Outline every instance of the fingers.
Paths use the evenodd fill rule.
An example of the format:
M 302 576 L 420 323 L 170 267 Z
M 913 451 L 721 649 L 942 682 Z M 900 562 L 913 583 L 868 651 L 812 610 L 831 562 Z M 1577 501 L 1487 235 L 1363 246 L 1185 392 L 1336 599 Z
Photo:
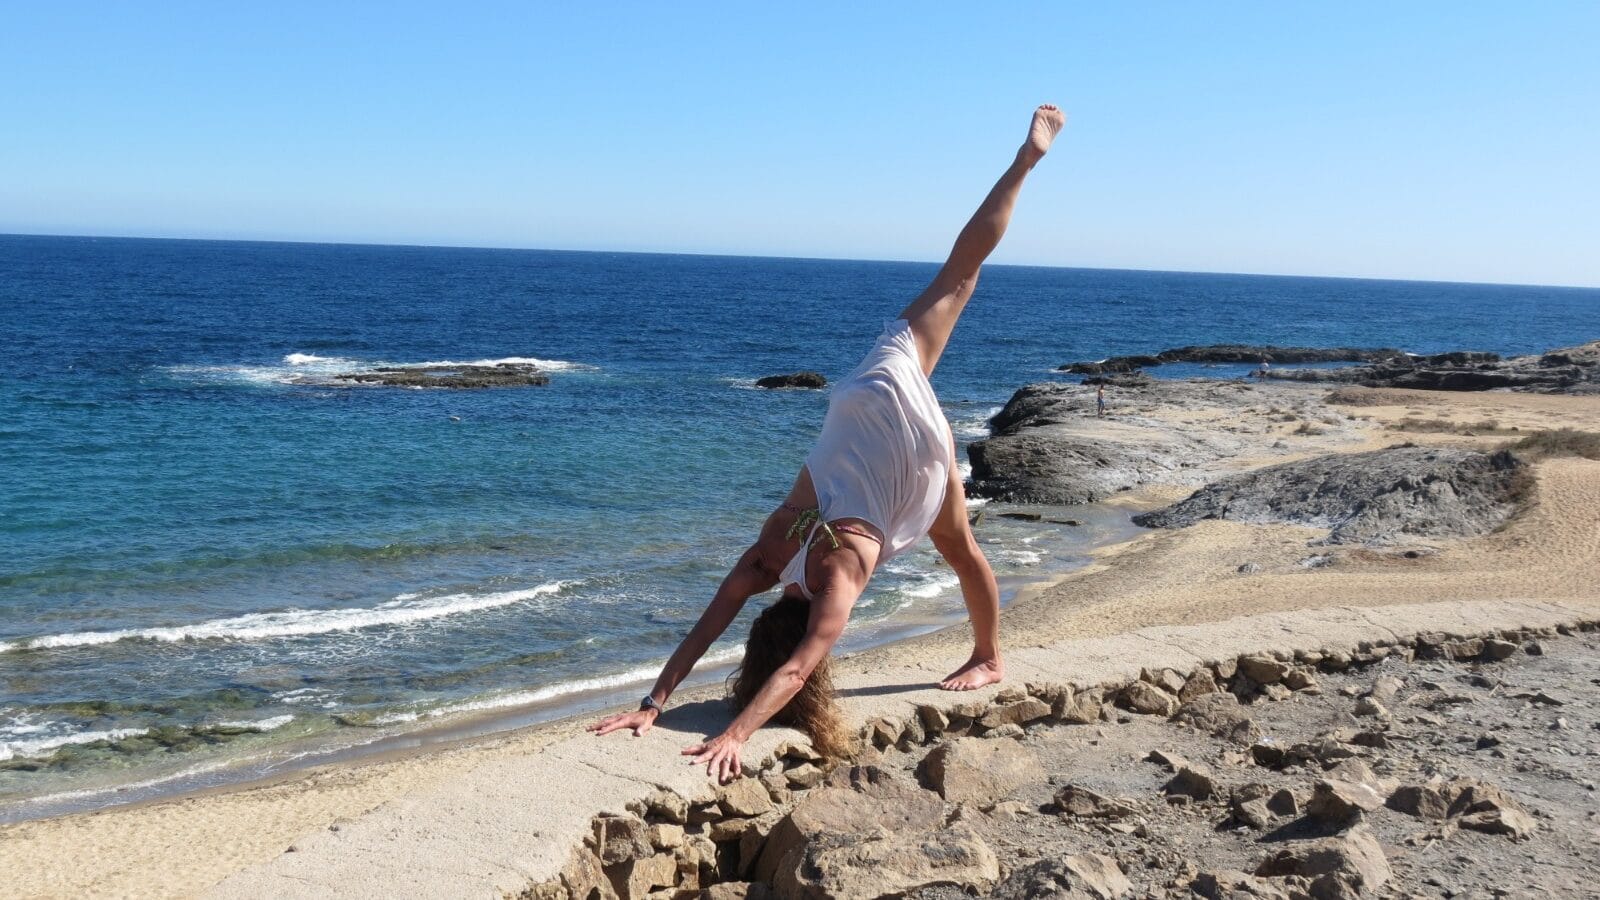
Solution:
M 681 752 L 681 755 L 698 755 L 705 752 L 707 745 L 703 743 L 684 748 Z

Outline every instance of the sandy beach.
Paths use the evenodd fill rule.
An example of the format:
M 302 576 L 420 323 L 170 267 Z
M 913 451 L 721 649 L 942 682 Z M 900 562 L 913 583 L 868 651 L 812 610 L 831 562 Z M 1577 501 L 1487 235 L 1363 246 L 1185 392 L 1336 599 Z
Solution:
M 1531 463 L 1532 492 L 1512 517 L 1490 533 L 1463 539 L 1418 540 L 1382 547 L 1348 545 L 1308 548 L 1326 529 L 1213 520 L 1174 530 L 1157 529 L 1098 552 L 1092 565 L 1026 590 L 1003 615 L 1003 638 L 1014 653 L 1077 639 L 1105 638 L 1155 626 L 1189 626 L 1294 610 L 1507 600 L 1547 601 L 1600 611 L 1600 460 L 1553 458 Z M 7 873 L 6 894 L 17 897 L 120 896 L 198 896 L 233 874 L 275 860 L 306 836 L 427 792 L 489 766 L 529 759 L 578 733 L 583 721 L 569 720 L 420 753 L 402 753 L 298 772 L 276 781 L 0 828 L 0 869 Z M 1294 386 L 1280 389 L 1301 405 L 1300 417 L 1284 423 L 1281 412 L 1228 410 L 1149 411 L 1143 415 L 1179 431 L 1210 427 L 1255 434 L 1225 456 L 1170 480 L 1119 493 L 1107 502 L 1141 511 L 1175 501 L 1221 474 L 1330 453 L 1351 454 L 1408 442 L 1427 447 L 1489 449 L 1533 431 L 1563 428 L 1600 432 L 1600 397 L 1495 392 L 1473 393 L 1372 390 L 1353 403 L 1328 404 L 1324 387 Z M 936 677 L 964 658 L 969 645 L 963 626 L 854 655 L 844 661 L 842 681 L 854 683 L 890 669 L 917 669 Z M 1295 435 L 1303 415 L 1328 416 L 1327 433 Z M 633 752 L 628 738 L 615 738 L 607 752 Z M 394 859 L 395 866 L 433 864 Z M 688 701 L 715 695 L 703 689 Z

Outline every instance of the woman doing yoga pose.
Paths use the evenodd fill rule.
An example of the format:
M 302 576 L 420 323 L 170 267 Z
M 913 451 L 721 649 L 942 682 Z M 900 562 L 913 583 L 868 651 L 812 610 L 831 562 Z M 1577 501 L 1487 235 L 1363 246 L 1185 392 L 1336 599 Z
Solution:
M 852 608 L 877 566 L 908 549 L 926 533 L 958 577 L 976 641 L 970 658 L 939 685 L 946 690 L 970 690 L 1002 680 L 1004 669 L 998 640 L 999 596 L 996 581 L 970 530 L 951 432 L 928 380 L 977 281 L 979 269 L 1003 236 L 1025 177 L 1047 151 L 1066 118 L 1056 106 L 1043 105 L 1034 112 L 1028 136 L 1012 162 L 959 235 L 948 259 L 929 286 L 890 324 L 857 369 L 833 388 L 821 433 L 784 502 L 766 520 L 757 539 L 727 575 L 699 620 L 674 652 L 639 709 L 606 718 L 589 728 L 600 735 L 626 728 L 640 736 L 651 728 L 668 697 L 753 595 L 782 584 L 783 596 L 756 618 L 731 692 L 739 714 L 721 735 L 683 751 L 721 782 L 739 776 L 742 744 L 769 719 L 805 730 L 818 751 L 834 757 L 848 749 L 833 706 L 828 654 L 842 633 Z

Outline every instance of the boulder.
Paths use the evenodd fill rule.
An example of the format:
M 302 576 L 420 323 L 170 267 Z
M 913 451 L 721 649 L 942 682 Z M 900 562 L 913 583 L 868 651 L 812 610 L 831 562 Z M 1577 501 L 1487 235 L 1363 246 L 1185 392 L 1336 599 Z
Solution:
M 1179 702 L 1186 704 L 1199 697 L 1207 694 L 1216 693 L 1219 689 L 1212 671 L 1208 668 L 1202 667 L 1195 670 L 1184 683 L 1178 693 Z
M 1046 859 L 1016 870 L 990 895 L 1001 900 L 1030 900 L 1041 897 L 1079 897 L 1115 900 L 1131 892 L 1134 887 L 1115 860 L 1097 853 L 1084 853 L 1064 856 L 1058 859 Z
M 826 378 L 819 373 L 812 371 L 801 371 L 792 373 L 772 375 L 759 378 L 756 382 L 757 387 L 768 389 L 798 388 L 805 389 L 819 389 L 825 387 L 827 383 Z
M 1487 533 L 1502 524 L 1514 509 L 1523 463 L 1507 451 L 1486 454 L 1469 450 L 1435 447 L 1402 446 L 1362 453 L 1329 455 L 1252 470 L 1213 482 L 1179 503 L 1133 517 L 1136 525 L 1176 529 L 1210 518 L 1255 523 L 1286 523 L 1331 529 L 1326 542 L 1384 544 L 1412 538 L 1464 537 Z
M 719 787 L 717 794 L 717 803 L 724 814 L 733 817 L 755 817 L 773 811 L 774 807 L 769 792 L 760 782 L 752 778 L 739 778 L 729 784 Z
M 1174 775 L 1163 788 L 1164 792 L 1170 796 L 1186 796 L 1195 800 L 1206 800 L 1216 796 L 1218 792 L 1216 783 L 1210 771 L 1203 767 L 1192 764 L 1180 766 Z
M 780 869 L 792 869 L 801 864 L 808 844 L 819 835 L 832 834 L 855 835 L 881 832 L 906 835 L 920 834 L 943 826 L 945 805 L 939 796 L 908 781 L 874 769 L 859 768 L 839 772 L 853 772 L 858 776 L 849 782 L 850 786 L 823 786 L 807 792 L 791 811 L 780 819 L 772 829 L 755 866 L 754 880 L 772 883 Z
M 978 724 L 985 728 L 996 728 L 1009 724 L 1022 725 L 1049 716 L 1052 710 L 1049 704 L 1039 699 L 1031 697 L 1025 697 L 1020 700 L 993 707 L 978 720 Z
M 1260 737 L 1260 732 L 1253 719 L 1248 715 L 1235 696 L 1230 693 L 1216 692 L 1201 695 L 1182 705 L 1174 717 L 1177 722 L 1190 725 L 1200 731 L 1243 745 L 1251 744 Z
M 1023 783 L 1043 778 L 1044 774 L 1036 755 L 1030 750 L 1016 742 L 958 738 L 933 749 L 918 768 L 921 778 L 947 801 L 987 805 L 1001 799 Z
M 1200 873 L 1190 884 L 1191 890 L 1196 894 L 1209 900 L 1288 900 L 1290 895 L 1268 880 L 1233 870 L 1219 870 Z
M 653 854 L 649 831 L 644 821 L 633 815 L 600 814 L 592 820 L 593 842 L 596 853 L 602 864 L 609 866 Z
M 1262 686 L 1279 683 L 1292 668 L 1288 663 L 1266 654 L 1252 654 L 1238 658 L 1238 671 Z
M 550 384 L 549 377 L 532 364 L 503 363 L 492 365 L 438 365 L 381 367 L 358 372 L 333 375 L 333 383 L 416 388 L 476 389 L 494 387 L 543 386 Z
M 1120 799 L 1112 799 L 1078 785 L 1068 784 L 1059 790 L 1053 800 L 1056 808 L 1061 814 L 1087 818 L 1122 819 L 1137 812 L 1131 801 Z
M 1358 897 L 1374 893 L 1395 876 L 1377 839 L 1364 825 L 1336 837 L 1299 842 L 1268 857 L 1256 870 L 1256 875 L 1277 876 L 1296 875 L 1311 879 L 1311 896 L 1320 900 L 1331 900 Z
M 1384 806 L 1385 797 L 1371 785 L 1329 778 L 1318 780 L 1314 786 L 1312 796 L 1306 806 L 1306 815 L 1312 819 L 1328 826 L 1343 827 L 1358 821 L 1363 814 Z
M 1171 717 L 1178 709 L 1178 698 L 1153 684 L 1143 681 L 1133 681 L 1118 694 L 1118 705 L 1138 713 Z

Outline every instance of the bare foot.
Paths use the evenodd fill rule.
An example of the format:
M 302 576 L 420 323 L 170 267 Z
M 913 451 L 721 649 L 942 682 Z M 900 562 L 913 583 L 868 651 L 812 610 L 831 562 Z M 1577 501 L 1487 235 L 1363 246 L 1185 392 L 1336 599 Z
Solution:
M 1036 162 L 1046 154 L 1056 136 L 1064 126 L 1066 119 L 1065 113 L 1052 104 L 1044 104 L 1037 108 L 1034 113 L 1028 137 L 1021 151 L 1031 163 Z
M 964 691 L 973 690 L 991 684 L 1000 682 L 1004 676 L 1004 664 L 999 658 L 982 658 L 975 656 L 940 683 L 939 687 L 944 690 L 955 691 Z

